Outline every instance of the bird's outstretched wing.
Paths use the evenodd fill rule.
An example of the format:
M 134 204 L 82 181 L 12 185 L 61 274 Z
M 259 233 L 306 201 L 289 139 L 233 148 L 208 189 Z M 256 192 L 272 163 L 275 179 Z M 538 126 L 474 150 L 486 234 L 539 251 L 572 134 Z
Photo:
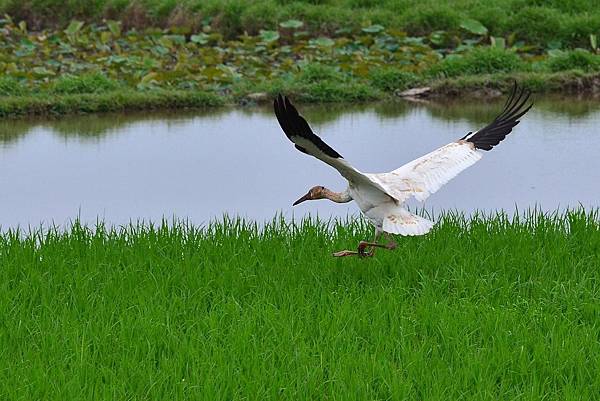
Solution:
M 376 182 L 381 186 L 393 197 L 401 202 L 412 196 L 421 201 L 425 199 L 462 171 L 476 162 L 483 156 L 481 150 L 489 151 L 506 137 L 519 122 L 519 120 L 534 104 L 527 104 L 531 93 L 523 89 L 519 90 L 515 81 L 512 92 L 507 100 L 501 113 L 487 126 L 475 132 L 470 132 L 459 140 L 446 145 L 391 172 L 379 174 L 366 174 L 370 179 Z
M 508 98 L 501 113 L 489 124 L 485 127 L 473 133 L 471 131 L 461 139 L 471 143 L 478 149 L 488 151 L 501 142 L 512 130 L 519 122 L 520 118 L 531 109 L 534 103 L 527 104 L 531 93 L 523 88 L 519 91 L 516 81 L 511 94 Z
M 385 193 L 386 191 L 364 174 L 359 171 L 352 166 L 336 151 L 328 145 L 318 136 L 313 132 L 305 119 L 298 113 L 297 109 L 293 106 L 288 98 L 279 94 L 274 101 L 274 112 L 281 127 L 285 134 L 295 145 L 298 150 L 314 157 L 326 163 L 334 168 L 345 178 L 350 182 L 356 184 L 365 184 Z

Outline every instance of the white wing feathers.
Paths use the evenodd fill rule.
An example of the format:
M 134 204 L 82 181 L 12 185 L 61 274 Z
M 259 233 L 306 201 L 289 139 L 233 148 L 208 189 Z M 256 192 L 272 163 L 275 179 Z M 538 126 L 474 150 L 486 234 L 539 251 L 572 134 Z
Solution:
M 349 164 L 341 155 L 327 144 L 313 132 L 306 120 L 300 115 L 287 97 L 280 95 L 274 101 L 274 111 L 280 125 L 288 139 L 294 143 L 297 149 L 318 159 L 333 167 L 345 178 L 350 182 L 356 185 L 365 185 L 370 186 L 386 194 L 386 190 L 376 183 L 371 180 L 366 174 L 362 173 Z
M 389 215 L 384 218 L 382 227 L 385 232 L 408 236 L 421 235 L 425 234 L 431 230 L 435 223 L 429 220 L 414 214 L 403 208 L 397 208 L 394 213 Z
M 368 181 L 368 179 L 345 160 L 341 157 L 332 157 L 323 151 L 310 140 L 298 135 L 291 136 L 291 139 L 297 147 L 302 149 L 301 151 L 310 155 L 333 167 L 345 178 L 349 181 L 354 182 L 362 180 Z
M 501 113 L 488 125 L 474 133 L 470 132 L 459 140 L 442 147 L 397 169 L 389 173 L 375 174 L 367 174 L 369 178 L 385 188 L 390 195 L 402 203 L 412 195 L 418 200 L 423 201 L 462 171 L 476 162 L 482 157 L 481 151 L 489 151 L 506 137 L 519 122 L 520 118 L 531 109 L 532 104 L 528 104 L 531 93 L 523 88 L 519 89 L 515 81 L 513 89 L 505 104 Z
M 389 173 L 371 174 L 365 174 L 381 186 L 393 197 L 402 203 L 412 196 L 419 201 L 424 200 L 461 172 L 481 159 L 482 155 L 470 142 L 460 141 L 451 143 L 410 162 Z
M 344 160 L 338 153 L 313 132 L 306 121 L 286 97 L 279 95 L 274 102 L 274 110 L 279 123 L 284 132 L 299 151 L 313 156 L 332 166 L 351 183 L 365 185 L 383 193 L 401 203 L 413 197 L 420 201 L 424 200 L 461 172 L 481 159 L 482 155 L 481 151 L 488 151 L 501 142 L 519 122 L 520 118 L 531 108 L 532 104 L 527 105 L 531 93 L 523 88 L 519 91 L 516 83 L 501 112 L 490 124 L 475 132 L 470 132 L 458 141 L 451 143 L 408 163 L 397 169 L 388 173 L 372 174 L 361 173 Z M 424 229 L 427 224 L 421 222 L 413 227 L 420 226 Z

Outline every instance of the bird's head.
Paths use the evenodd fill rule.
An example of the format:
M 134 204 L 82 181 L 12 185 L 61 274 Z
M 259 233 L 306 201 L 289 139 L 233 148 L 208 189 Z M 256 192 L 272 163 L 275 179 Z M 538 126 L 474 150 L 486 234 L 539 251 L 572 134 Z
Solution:
M 294 206 L 307 200 L 314 200 L 323 199 L 326 197 L 325 194 L 325 187 L 321 186 L 315 186 L 310 189 L 307 194 L 306 194 L 293 203 L 293 207 Z

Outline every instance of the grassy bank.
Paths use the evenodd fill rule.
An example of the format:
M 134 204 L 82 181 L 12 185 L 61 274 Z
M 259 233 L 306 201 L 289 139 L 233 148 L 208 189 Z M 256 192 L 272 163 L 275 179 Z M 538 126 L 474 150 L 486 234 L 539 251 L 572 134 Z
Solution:
M 510 39 L 495 37 L 470 25 L 459 35 L 437 33 L 435 37 L 412 37 L 405 32 L 372 24 L 357 32 L 344 32 L 336 35 L 313 37 L 302 31 L 303 22 L 292 19 L 275 30 L 262 30 L 257 36 L 243 35 L 231 40 L 209 29 L 193 34 L 182 34 L 169 30 L 125 31 L 120 23 L 113 20 L 101 25 L 89 25 L 73 20 L 65 30 L 30 31 L 25 24 L 5 19 L 1 24 L 4 39 L 0 45 L 3 55 L 0 61 L 0 116 L 10 116 L 164 108 L 199 107 L 267 101 L 280 91 L 289 94 L 298 102 L 352 102 L 391 98 L 410 87 L 431 86 L 434 94 L 455 95 L 483 89 L 506 89 L 515 78 L 534 92 L 597 92 L 600 88 L 600 55 L 588 50 L 539 49 Z
M 192 91 L 170 90 L 158 90 L 143 92 L 120 90 L 100 93 L 66 94 L 60 95 L 48 93 L 43 93 L 35 95 L 31 94 L 22 96 L 0 97 L 0 117 L 11 118 L 36 115 L 45 116 L 86 113 L 121 112 L 143 110 L 167 110 L 171 109 L 182 110 L 188 108 L 203 108 L 220 106 L 224 105 L 224 99 L 212 93 Z
M 318 82 L 308 83 L 298 80 L 275 80 L 269 83 L 265 82 L 256 85 L 245 83 L 231 92 L 219 92 L 199 90 L 157 89 L 141 91 L 125 88 L 97 93 L 84 93 L 62 94 L 42 91 L 15 96 L 0 96 L 0 118 L 17 118 L 31 116 L 57 116 L 73 114 L 159 110 L 168 110 L 203 109 L 229 105 L 250 105 L 268 103 L 279 93 L 285 93 L 299 103 L 387 101 L 396 100 L 398 91 L 386 91 L 374 86 L 359 82 L 344 83 L 330 78 Z M 426 96 L 437 98 L 448 99 L 459 97 L 466 100 L 482 98 L 491 99 L 509 93 L 516 80 L 521 86 L 539 94 L 584 95 L 596 96 L 600 91 L 600 73 L 585 73 L 581 71 L 570 71 L 557 73 L 499 73 L 421 81 L 421 85 L 427 85 L 430 89 Z M 405 90 L 410 87 L 402 86 Z
M 546 216 L 532 214 L 512 221 L 501 216 L 469 219 L 447 215 L 431 234 L 417 238 L 401 238 L 396 252 L 382 252 L 373 259 L 333 259 L 329 252 L 349 247 L 373 233 L 358 221 L 329 226 L 307 221 L 292 227 L 280 221 L 262 228 L 239 221 L 224 221 L 202 229 L 184 225 L 92 230 L 76 225 L 64 232 L 5 233 L 0 236 L 0 307 L 3 317 L 0 329 L 0 394 L 3 399 L 361 399 L 594 399 L 600 392 L 599 304 L 600 224 L 597 213 L 575 212 Z

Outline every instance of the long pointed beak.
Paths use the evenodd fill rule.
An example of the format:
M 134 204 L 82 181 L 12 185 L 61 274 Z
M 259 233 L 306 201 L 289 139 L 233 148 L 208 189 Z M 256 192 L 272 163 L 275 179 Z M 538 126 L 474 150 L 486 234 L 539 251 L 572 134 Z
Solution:
M 294 206 L 298 205 L 300 203 L 311 199 L 310 197 L 310 193 L 307 193 L 299 199 L 294 202 L 293 205 Z

